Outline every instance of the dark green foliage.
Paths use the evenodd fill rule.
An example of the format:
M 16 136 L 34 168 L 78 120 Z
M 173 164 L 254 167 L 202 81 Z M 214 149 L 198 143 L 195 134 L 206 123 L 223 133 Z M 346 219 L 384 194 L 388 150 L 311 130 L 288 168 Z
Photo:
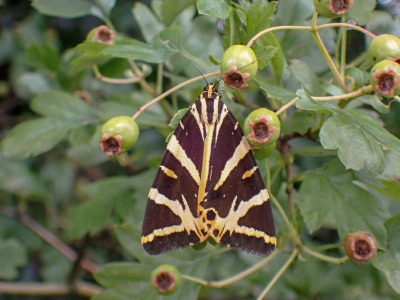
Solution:
M 267 295 L 273 299 L 399 299 L 400 289 L 400 139 L 400 98 L 385 99 L 374 93 L 368 82 L 370 63 L 366 54 L 371 37 L 358 30 L 348 31 L 343 27 L 318 28 L 318 36 L 310 32 L 313 13 L 313 0 L 254 1 L 206 0 L 111 1 L 97 0 L 31 0 L 24 14 L 18 5 L 26 1 L 0 1 L 1 8 L 11 21 L 0 33 L 0 263 L 0 294 L 7 294 L 7 287 L 23 291 L 22 282 L 35 283 L 44 294 L 48 283 L 59 283 L 57 291 L 66 291 L 73 285 L 80 296 L 71 295 L 69 299 L 93 296 L 97 300 L 154 299 L 251 299 L 258 297 L 280 270 L 284 271 Z M 278 113 L 281 124 L 281 134 L 276 147 L 269 158 L 258 163 L 271 196 L 277 230 L 278 246 L 276 252 L 265 266 L 241 277 L 240 272 L 258 264 L 262 258 L 209 243 L 153 257 L 145 253 L 140 242 L 140 230 L 148 194 L 165 148 L 167 138 L 205 86 L 203 79 L 186 83 L 200 74 L 178 51 L 183 53 L 212 83 L 220 79 L 217 72 L 224 50 L 235 44 L 247 45 L 257 33 L 270 29 L 251 45 L 259 60 L 258 74 L 245 90 L 224 89 L 223 100 L 239 121 L 260 106 Z M 138 112 L 139 138 L 133 148 L 120 156 L 109 159 L 99 148 L 101 125 L 111 118 L 119 115 L 132 116 Z M 376 0 L 356 0 L 353 7 L 343 23 L 351 18 L 375 35 L 386 33 L 398 36 L 400 17 L 394 18 L 387 12 L 375 10 Z M 378 253 L 370 262 L 362 264 L 346 261 L 341 240 L 354 231 L 368 231 L 376 237 Z M 182 275 L 181 285 L 174 293 L 161 297 L 150 284 L 150 273 L 163 263 L 175 266 Z M 362 52 L 347 53 L 352 59 L 341 66 L 343 38 L 347 36 L 349 45 L 356 38 L 354 33 L 361 35 L 365 45 Z M 103 23 L 115 33 L 113 44 L 102 44 L 93 39 L 95 27 Z M 160 101 L 144 110 L 139 109 L 162 94 Z M 327 55 L 333 58 L 331 62 L 339 72 L 335 77 L 327 61 Z M 329 20 L 319 17 L 317 24 L 329 24 Z M 277 26 L 308 26 L 282 29 Z M 344 92 L 339 78 L 348 86 Z M 74 48 L 67 47 L 72 39 Z M 179 83 L 183 86 L 171 92 Z

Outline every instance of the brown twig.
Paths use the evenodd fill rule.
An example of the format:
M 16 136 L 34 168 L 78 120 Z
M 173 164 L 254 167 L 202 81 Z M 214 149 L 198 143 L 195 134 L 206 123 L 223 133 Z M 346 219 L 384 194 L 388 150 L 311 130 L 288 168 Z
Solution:
M 9 218 L 18 220 L 22 224 L 26 226 L 40 237 L 46 242 L 61 253 L 63 255 L 70 261 L 76 261 L 78 257 L 77 253 L 45 228 L 28 216 L 17 211 L 5 208 L 0 209 L 0 213 Z M 80 266 L 85 270 L 90 273 L 95 273 L 100 267 L 88 259 L 87 258 L 83 258 L 80 263 Z
M 103 289 L 95 285 L 82 282 L 76 283 L 72 290 L 69 285 L 65 284 L 49 283 L 27 283 L 5 282 L 0 282 L 0 295 L 10 295 L 33 296 L 61 296 L 63 295 L 74 294 L 86 297 L 91 297 L 101 292 Z

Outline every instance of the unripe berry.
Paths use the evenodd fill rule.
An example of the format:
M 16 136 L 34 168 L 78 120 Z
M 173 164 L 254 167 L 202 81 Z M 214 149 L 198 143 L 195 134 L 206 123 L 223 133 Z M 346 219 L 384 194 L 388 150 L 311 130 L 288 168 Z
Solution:
M 232 88 L 236 88 L 240 89 L 246 87 L 247 87 L 247 82 L 255 77 L 257 73 L 258 69 L 258 63 L 257 58 L 253 50 L 247 46 L 241 45 L 234 45 L 227 49 L 224 53 L 221 60 L 221 69 L 222 77 L 226 85 Z
M 275 143 L 278 138 L 280 134 L 280 123 L 279 119 L 276 114 L 272 111 L 265 108 L 260 108 L 250 113 L 248 117 L 245 119 L 243 131 L 247 139 L 250 144 L 256 147 L 265 147 Z
M 131 148 L 137 140 L 139 135 L 139 129 L 135 121 L 131 117 L 125 116 L 119 116 L 111 119 L 106 122 L 102 127 L 102 132 L 101 130 L 102 137 L 99 145 L 102 150 L 107 156 L 111 156 L 120 154 Z
M 391 98 L 400 93 L 400 65 L 394 61 L 388 60 L 382 60 L 372 67 L 370 74 L 370 82 L 373 87 L 375 92 L 380 95 L 387 98 Z
M 350 9 L 353 6 L 354 0 L 314 0 L 314 5 L 319 14 L 324 17 L 329 18 L 336 18 L 345 15 Z
M 361 231 L 356 232 L 346 235 L 344 242 L 344 249 L 348 257 L 354 261 L 359 262 L 367 262 L 375 256 L 377 252 L 376 241 L 373 235 L 367 232 Z
M 86 38 L 87 41 L 100 42 L 98 43 L 113 44 L 114 42 L 114 31 L 110 29 L 105 25 L 101 25 L 97 27 L 92 29 L 88 34 Z
M 268 158 L 272 154 L 276 147 L 276 143 L 274 143 L 272 144 L 262 148 L 254 149 L 252 150 L 255 158 L 258 160 L 262 160 Z
M 368 50 L 368 54 L 372 63 L 376 63 L 386 59 L 396 61 L 400 64 L 400 39 L 393 35 L 386 34 L 382 34 L 373 38 L 369 46 Z
M 180 286 L 181 280 L 181 275 L 179 271 L 175 267 L 171 265 L 166 264 L 160 266 L 153 271 L 151 275 L 151 283 L 158 293 L 163 294 L 169 294 L 173 292 Z

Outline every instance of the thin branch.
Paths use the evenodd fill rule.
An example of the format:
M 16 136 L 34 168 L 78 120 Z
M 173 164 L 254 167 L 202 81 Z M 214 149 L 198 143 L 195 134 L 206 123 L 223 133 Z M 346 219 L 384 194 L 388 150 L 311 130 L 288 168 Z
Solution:
M 132 117 L 134 120 L 144 111 L 151 106 L 160 101 L 177 90 L 191 83 L 195 82 L 199 80 L 203 80 L 203 75 L 201 75 L 181 83 L 161 94 L 155 98 L 151 101 L 140 107 L 138 110 Z M 221 72 L 220 71 L 216 71 L 211 73 L 204 75 L 204 77 L 209 77 L 217 75 Z
M 274 277 L 263 291 L 259 296 L 256 300 L 260 300 L 264 298 L 283 274 L 290 265 L 294 260 L 297 256 L 299 254 L 300 250 L 295 248 L 292 253 L 292 254 L 286 262 L 281 268 L 275 275 Z
M 71 294 L 75 294 L 89 298 L 99 293 L 103 290 L 101 287 L 95 285 L 82 282 L 76 283 L 73 288 L 67 284 L 47 283 L 27 283 L 5 282 L 0 282 L 0 295 L 13 295 L 28 296 L 32 297 L 37 296 L 59 296 Z
M 11 219 L 15 219 L 35 233 L 47 243 L 51 246 L 58 251 L 70 261 L 75 261 L 78 257 L 77 253 L 53 234 L 34 220 L 28 216 L 19 212 L 5 208 L 0 209 L 0 213 L 7 217 Z M 92 274 L 101 268 L 100 267 L 88 259 L 85 258 L 81 260 L 80 264 L 83 269 Z

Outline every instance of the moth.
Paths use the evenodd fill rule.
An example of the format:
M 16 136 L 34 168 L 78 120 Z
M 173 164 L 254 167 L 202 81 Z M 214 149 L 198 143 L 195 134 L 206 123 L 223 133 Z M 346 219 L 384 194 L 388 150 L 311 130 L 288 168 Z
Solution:
M 183 117 L 169 141 L 159 169 L 149 193 L 142 230 L 141 242 L 148 253 L 154 255 L 201 243 L 211 237 L 216 242 L 257 255 L 268 256 L 274 249 L 277 242 L 268 191 L 265 186 L 250 147 L 237 120 L 222 101 L 214 84 L 207 84 L 202 93 Z

